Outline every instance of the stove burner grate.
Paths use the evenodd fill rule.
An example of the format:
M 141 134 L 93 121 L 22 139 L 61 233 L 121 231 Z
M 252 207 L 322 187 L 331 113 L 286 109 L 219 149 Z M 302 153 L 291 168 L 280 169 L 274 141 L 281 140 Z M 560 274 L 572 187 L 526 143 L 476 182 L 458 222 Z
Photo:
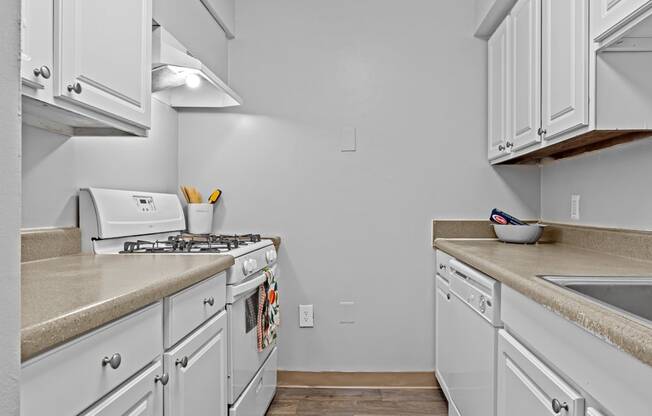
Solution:
M 171 236 L 166 240 L 159 240 L 151 241 L 143 240 L 129 241 L 124 243 L 124 249 L 119 253 L 142 253 L 146 254 L 163 253 L 225 253 L 234 249 L 261 241 L 261 236 L 257 234 L 233 235 L 217 235 L 209 234 L 205 235 L 181 234 L 179 235 Z

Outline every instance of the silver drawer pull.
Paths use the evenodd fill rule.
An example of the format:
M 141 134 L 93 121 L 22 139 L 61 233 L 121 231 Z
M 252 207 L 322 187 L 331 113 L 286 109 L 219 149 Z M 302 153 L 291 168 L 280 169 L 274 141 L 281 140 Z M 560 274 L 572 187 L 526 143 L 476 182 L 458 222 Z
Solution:
M 114 353 L 110 358 L 106 356 L 103 358 L 102 362 L 102 366 L 104 367 L 109 364 L 111 368 L 116 369 L 120 366 L 121 362 L 121 355 L 118 353 Z
M 179 364 L 182 368 L 186 368 L 188 364 L 188 358 L 189 357 L 185 356 L 184 357 L 175 361 L 175 366 L 179 366 Z
M 563 410 L 569 411 L 569 407 L 567 403 L 565 401 L 563 404 L 556 398 L 552 400 L 552 409 L 555 413 L 559 413 Z
M 49 79 L 51 76 L 51 71 L 48 66 L 44 65 L 39 68 L 34 68 L 33 71 L 35 77 L 39 77 L 40 76 L 45 79 Z
M 215 301 L 213 297 L 209 297 L 211 298 L 203 299 L 205 300 L 203 302 L 205 306 L 207 303 L 210 307 L 214 306 Z
M 155 378 L 155 383 L 156 383 L 160 382 L 163 386 L 167 385 L 169 381 L 169 375 L 166 373 L 161 374 L 163 375 L 157 375 Z
M 77 94 L 80 94 L 82 91 L 82 86 L 79 82 L 75 82 L 75 83 L 68 85 L 67 88 L 68 92 L 72 93 L 73 92 Z

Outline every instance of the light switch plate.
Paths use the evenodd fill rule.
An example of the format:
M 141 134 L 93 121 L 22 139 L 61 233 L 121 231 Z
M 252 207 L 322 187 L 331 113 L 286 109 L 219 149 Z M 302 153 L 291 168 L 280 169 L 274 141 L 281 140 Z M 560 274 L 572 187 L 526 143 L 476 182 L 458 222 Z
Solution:
M 356 129 L 353 127 L 344 127 L 342 131 L 341 144 L 341 152 L 355 152 L 357 148 L 357 138 Z
M 339 301 L 340 318 L 339 323 L 342 324 L 355 324 L 355 302 L 351 301 Z
M 299 327 L 304 328 L 310 328 L 314 327 L 314 308 L 312 304 L 307 305 L 299 305 Z

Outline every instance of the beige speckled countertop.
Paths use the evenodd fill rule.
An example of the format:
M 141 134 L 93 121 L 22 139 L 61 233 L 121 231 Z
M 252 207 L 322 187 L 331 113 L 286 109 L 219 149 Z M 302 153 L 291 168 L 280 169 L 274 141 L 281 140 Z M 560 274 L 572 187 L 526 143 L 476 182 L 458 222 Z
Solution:
M 204 255 L 198 256 L 174 255 L 92 255 L 79 254 L 22 263 L 21 314 L 21 357 L 24 361 L 36 355 L 159 300 L 225 270 L 234 264 L 233 257 L 226 255 Z
M 519 245 L 502 243 L 495 240 L 470 239 L 466 240 L 436 239 L 434 245 L 452 256 L 498 280 L 556 313 L 572 321 L 605 341 L 634 356 L 648 365 L 652 365 L 652 327 L 630 319 L 625 315 L 605 307 L 571 291 L 557 286 L 538 277 L 543 275 L 596 276 L 652 276 L 652 261 L 628 258 L 582 248 L 567 244 L 553 243 L 542 243 L 535 245 Z

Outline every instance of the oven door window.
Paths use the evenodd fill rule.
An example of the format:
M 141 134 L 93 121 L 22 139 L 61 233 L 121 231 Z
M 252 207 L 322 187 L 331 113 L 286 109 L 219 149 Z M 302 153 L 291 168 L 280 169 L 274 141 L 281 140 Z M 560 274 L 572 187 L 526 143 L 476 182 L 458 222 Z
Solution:
M 258 321 L 258 304 L 259 298 L 258 291 L 257 289 L 254 293 L 245 299 L 245 323 L 246 333 L 250 332 L 257 327 Z

